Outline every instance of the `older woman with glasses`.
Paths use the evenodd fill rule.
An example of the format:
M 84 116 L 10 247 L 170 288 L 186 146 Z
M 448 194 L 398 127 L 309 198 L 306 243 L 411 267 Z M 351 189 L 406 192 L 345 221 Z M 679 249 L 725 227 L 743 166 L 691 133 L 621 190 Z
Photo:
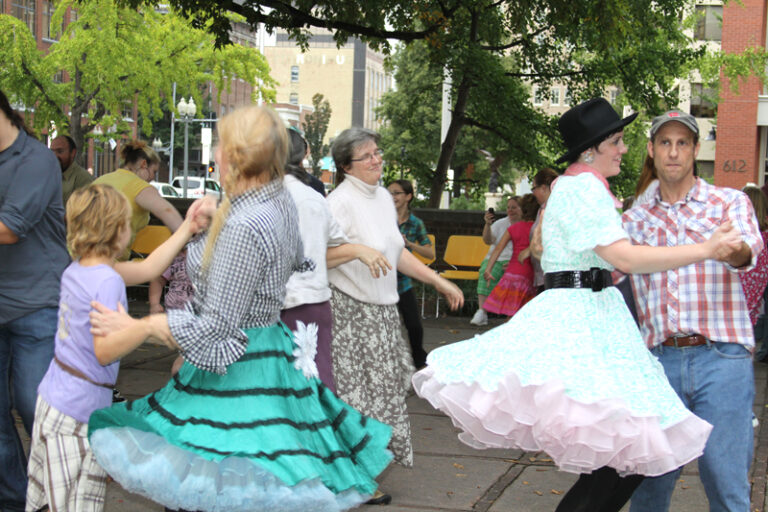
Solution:
M 378 133 L 360 128 L 351 128 L 342 132 L 333 144 L 332 153 L 337 170 L 337 188 L 327 197 L 331 211 L 351 242 L 366 245 L 383 253 L 394 270 L 376 278 L 371 275 L 369 268 L 359 261 L 350 261 L 330 270 L 328 276 L 332 289 L 331 305 L 334 316 L 333 339 L 333 370 L 339 397 L 365 414 L 391 426 L 394 430 L 390 447 L 397 462 L 405 466 L 412 466 L 413 456 L 405 398 L 413 368 L 407 346 L 402 336 L 397 306 L 398 299 L 396 271 L 433 286 L 445 296 L 452 310 L 463 305 L 463 294 L 454 284 L 438 276 L 406 249 L 398 226 L 397 213 L 391 196 L 387 190 L 379 185 L 383 162 Z M 391 498 L 385 495 L 376 497 L 375 503 L 387 503 Z M 329 257 L 328 266 L 334 265 Z

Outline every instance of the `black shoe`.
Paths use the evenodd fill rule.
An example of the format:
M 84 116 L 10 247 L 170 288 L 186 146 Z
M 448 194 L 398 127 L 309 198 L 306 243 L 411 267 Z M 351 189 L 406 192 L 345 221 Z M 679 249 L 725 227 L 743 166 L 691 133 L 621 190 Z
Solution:
M 124 402 L 127 400 L 126 399 L 120 392 L 117 388 L 113 388 L 112 399 L 112 403 L 117 403 Z
M 388 505 L 391 503 L 392 499 L 391 495 L 380 492 L 382 491 L 377 490 L 372 498 L 365 503 L 368 505 Z

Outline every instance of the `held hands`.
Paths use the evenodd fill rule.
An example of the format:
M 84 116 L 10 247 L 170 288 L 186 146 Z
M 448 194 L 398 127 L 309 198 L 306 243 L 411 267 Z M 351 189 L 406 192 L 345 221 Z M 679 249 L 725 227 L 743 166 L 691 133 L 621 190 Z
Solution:
M 377 278 L 381 275 L 386 275 L 388 271 L 392 269 L 392 267 L 384 255 L 377 250 L 366 246 L 360 246 L 360 252 L 357 258 L 368 267 L 371 273 L 372 277 Z
M 717 228 L 710 238 L 710 239 L 703 243 L 707 246 L 709 258 L 724 262 L 729 260 L 741 249 L 743 240 L 740 232 L 735 229 L 730 221 L 725 221 Z
M 164 307 L 161 304 L 157 303 L 151 303 L 150 306 L 149 310 L 150 314 L 155 314 L 164 313 L 165 311 Z
M 523 264 L 525 260 L 529 258 L 531 254 L 531 250 L 530 247 L 529 247 L 519 253 L 517 258 L 519 263 Z
M 193 234 L 196 234 L 204 230 L 208 227 L 213 216 L 216 210 L 216 200 L 209 196 L 205 196 L 205 197 L 198 199 L 192 203 L 187 211 L 186 218 L 185 220 L 189 223 L 190 228 Z
M 464 297 L 462 292 L 457 285 L 450 281 L 439 276 L 434 288 L 444 296 L 451 310 L 454 311 L 462 307 L 464 303 Z

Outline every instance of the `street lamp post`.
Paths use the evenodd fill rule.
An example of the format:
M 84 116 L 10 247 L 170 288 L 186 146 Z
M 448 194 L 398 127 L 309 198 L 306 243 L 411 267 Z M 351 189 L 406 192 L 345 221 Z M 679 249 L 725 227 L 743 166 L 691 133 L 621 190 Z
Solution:
M 156 136 L 153 140 L 151 145 L 154 150 L 156 153 L 160 153 L 162 150 L 162 140 L 157 137 Z
M 180 121 L 184 123 L 184 157 L 183 180 L 183 190 L 182 197 L 187 199 L 188 178 L 189 174 L 188 159 L 188 127 L 196 112 L 196 106 L 192 97 L 190 95 L 189 102 L 185 101 L 183 97 L 178 103 L 177 108 L 181 116 Z

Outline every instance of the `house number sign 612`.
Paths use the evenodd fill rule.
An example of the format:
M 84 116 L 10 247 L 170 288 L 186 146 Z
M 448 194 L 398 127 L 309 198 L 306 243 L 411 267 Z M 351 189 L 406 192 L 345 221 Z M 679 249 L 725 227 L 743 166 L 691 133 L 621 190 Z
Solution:
M 735 159 L 729 160 L 724 161 L 722 168 L 724 172 L 745 172 L 747 165 L 745 159 Z

